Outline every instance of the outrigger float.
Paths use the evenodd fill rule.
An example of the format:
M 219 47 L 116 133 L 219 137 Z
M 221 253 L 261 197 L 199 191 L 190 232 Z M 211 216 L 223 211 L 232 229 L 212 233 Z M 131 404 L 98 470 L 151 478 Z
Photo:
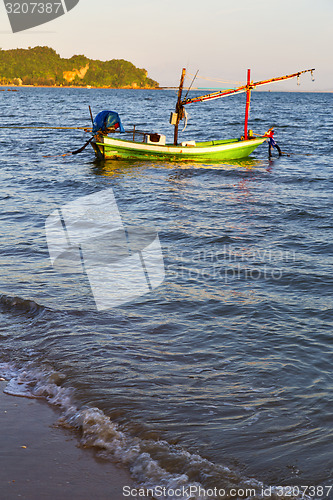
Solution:
M 248 127 L 248 123 L 251 91 L 257 87 L 268 84 L 297 77 L 304 73 L 310 72 L 313 80 L 313 68 L 284 76 L 256 82 L 251 81 L 250 69 L 247 73 L 247 84 L 234 89 L 223 90 L 200 96 L 189 98 L 182 98 L 186 70 L 183 68 L 181 76 L 175 112 L 171 113 L 170 122 L 174 127 L 174 144 L 166 144 L 166 137 L 160 134 L 137 131 L 135 125 L 132 130 L 125 131 L 122 125 L 118 113 L 111 111 L 103 111 L 98 114 L 93 121 L 93 136 L 90 142 L 98 159 L 126 159 L 145 160 L 190 161 L 196 162 L 241 159 L 250 155 L 255 149 L 266 141 L 269 142 L 269 155 L 275 146 L 281 155 L 281 151 L 273 137 L 274 131 L 272 127 L 263 135 L 253 133 Z M 190 104 L 216 99 L 240 93 L 246 93 L 246 104 L 245 109 L 244 132 L 242 137 L 233 139 L 199 142 L 191 140 L 178 143 L 178 129 L 180 121 L 186 116 L 185 107 Z M 131 139 L 112 138 L 108 135 L 116 132 L 132 135 Z

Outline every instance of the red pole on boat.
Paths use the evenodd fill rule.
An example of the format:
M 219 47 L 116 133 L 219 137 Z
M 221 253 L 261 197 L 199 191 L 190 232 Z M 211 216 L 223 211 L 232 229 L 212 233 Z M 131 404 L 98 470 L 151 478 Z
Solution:
M 244 127 L 244 139 L 247 140 L 248 138 L 248 120 L 250 104 L 251 89 L 250 86 L 250 74 L 251 70 L 249 68 L 247 71 L 247 81 L 246 100 L 245 118 Z

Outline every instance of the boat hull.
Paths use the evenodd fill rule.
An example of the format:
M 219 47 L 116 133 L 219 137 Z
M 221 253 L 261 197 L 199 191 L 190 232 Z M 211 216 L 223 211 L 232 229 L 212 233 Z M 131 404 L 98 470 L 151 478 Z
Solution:
M 191 145 L 186 146 L 176 145 L 157 145 L 112 138 L 104 135 L 102 142 L 96 141 L 91 142 L 97 157 L 101 159 L 124 159 L 147 160 L 180 161 L 214 161 L 244 158 L 248 156 L 260 145 L 267 139 L 264 137 L 259 137 L 248 140 L 240 140 L 236 139 L 204 142 L 198 143 L 195 146 Z

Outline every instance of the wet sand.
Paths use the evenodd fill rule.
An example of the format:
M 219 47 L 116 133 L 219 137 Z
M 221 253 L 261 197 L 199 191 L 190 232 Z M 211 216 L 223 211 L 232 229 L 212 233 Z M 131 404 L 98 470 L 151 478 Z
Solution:
M 23 499 L 32 500 L 90 500 L 94 499 L 103 500 L 120 500 L 125 498 L 122 493 L 123 486 L 133 484 L 127 471 L 109 462 L 97 459 L 91 450 L 80 449 L 75 435 L 71 432 L 56 426 L 59 414 L 44 402 L 38 400 L 12 396 L 8 395 L 3 392 L 7 382 L 0 381 L 0 494 L 1 500 Z

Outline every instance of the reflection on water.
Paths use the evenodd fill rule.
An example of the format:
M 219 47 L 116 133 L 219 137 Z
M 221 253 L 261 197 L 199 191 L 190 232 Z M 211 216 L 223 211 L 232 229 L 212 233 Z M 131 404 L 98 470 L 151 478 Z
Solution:
M 139 172 L 143 169 L 150 168 L 176 170 L 175 177 L 178 171 L 197 169 L 207 169 L 228 170 L 233 168 L 248 169 L 260 169 L 269 168 L 269 163 L 265 160 L 247 157 L 249 158 L 237 160 L 229 160 L 225 162 L 215 162 L 205 163 L 185 161 L 183 162 L 169 162 L 159 161 L 161 162 L 142 160 L 143 161 L 125 160 L 95 160 L 92 170 L 96 175 L 114 176 L 127 175 L 131 175 L 130 169 L 137 169 Z

